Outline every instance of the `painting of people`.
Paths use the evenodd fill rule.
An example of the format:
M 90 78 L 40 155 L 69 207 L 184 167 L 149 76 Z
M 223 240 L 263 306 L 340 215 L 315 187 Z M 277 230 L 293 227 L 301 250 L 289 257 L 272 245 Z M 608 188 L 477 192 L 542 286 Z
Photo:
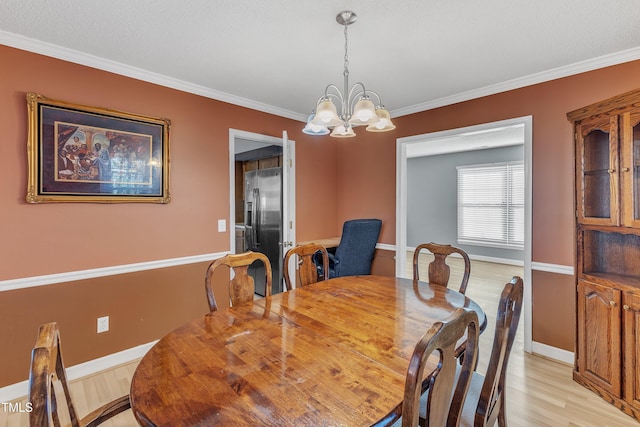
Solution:
M 34 203 L 50 201 L 93 201 L 102 202 L 147 201 L 166 203 L 170 200 L 168 192 L 168 130 L 170 123 L 167 119 L 155 119 L 89 107 L 70 106 L 62 101 L 53 101 L 32 93 L 32 98 L 27 97 L 30 117 L 30 129 L 37 128 L 39 133 L 29 135 L 30 181 L 37 181 L 37 186 L 29 185 L 27 201 Z

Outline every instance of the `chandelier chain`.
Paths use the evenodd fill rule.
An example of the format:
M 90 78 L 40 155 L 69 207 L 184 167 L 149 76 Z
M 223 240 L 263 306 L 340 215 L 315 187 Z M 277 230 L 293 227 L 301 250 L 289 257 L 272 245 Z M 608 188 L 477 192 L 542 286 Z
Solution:
M 348 67 L 349 63 L 348 56 L 348 26 L 346 25 L 345 24 L 344 29 L 345 45 L 344 66 L 344 70 L 343 74 L 346 78 L 349 74 L 349 70 Z

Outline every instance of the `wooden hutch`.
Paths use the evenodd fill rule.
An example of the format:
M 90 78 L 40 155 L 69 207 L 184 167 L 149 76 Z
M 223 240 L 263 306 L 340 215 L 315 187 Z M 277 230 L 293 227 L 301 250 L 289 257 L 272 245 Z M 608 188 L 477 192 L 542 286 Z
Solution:
M 640 89 L 567 113 L 568 118 L 575 126 L 575 192 L 577 248 L 576 259 L 577 311 L 577 339 L 575 353 L 574 380 L 592 390 L 632 417 L 640 420 L 640 347 L 638 336 L 640 323 Z

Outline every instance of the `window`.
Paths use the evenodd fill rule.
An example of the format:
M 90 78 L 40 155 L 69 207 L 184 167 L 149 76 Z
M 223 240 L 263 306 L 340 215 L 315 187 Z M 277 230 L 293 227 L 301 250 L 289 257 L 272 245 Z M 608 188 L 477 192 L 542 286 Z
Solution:
M 524 166 L 522 161 L 464 166 L 457 167 L 458 185 L 458 243 L 498 247 L 512 249 L 524 249 Z

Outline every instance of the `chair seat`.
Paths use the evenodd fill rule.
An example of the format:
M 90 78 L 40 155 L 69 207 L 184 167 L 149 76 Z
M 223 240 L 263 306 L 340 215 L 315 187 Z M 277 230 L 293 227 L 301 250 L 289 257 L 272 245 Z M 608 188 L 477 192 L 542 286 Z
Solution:
M 476 372 L 472 374 L 471 380 L 460 419 L 460 427 L 473 427 L 474 425 L 475 410 L 479 400 L 484 381 L 484 376 Z M 421 416 L 426 413 L 426 409 L 428 396 L 428 390 L 420 397 L 420 412 Z M 402 420 L 400 417 L 391 427 L 402 427 Z M 456 382 L 460 370 L 458 366 L 456 374 Z
M 484 381 L 484 376 L 476 372 L 474 372 L 472 376 L 469 388 L 465 400 L 459 425 L 462 427 L 473 427 L 474 423 L 475 412 L 480 396 Z M 426 409 L 428 396 L 428 390 L 420 397 L 420 412 L 421 416 L 426 413 Z M 398 419 L 391 427 L 402 427 L 402 419 Z M 459 372 L 459 367 L 456 374 L 456 382 Z
M 460 419 L 460 426 L 470 427 L 474 426 L 474 422 L 475 412 L 479 401 L 485 378 L 483 375 L 477 372 L 473 372 L 469 388 L 463 408 L 462 415 Z

